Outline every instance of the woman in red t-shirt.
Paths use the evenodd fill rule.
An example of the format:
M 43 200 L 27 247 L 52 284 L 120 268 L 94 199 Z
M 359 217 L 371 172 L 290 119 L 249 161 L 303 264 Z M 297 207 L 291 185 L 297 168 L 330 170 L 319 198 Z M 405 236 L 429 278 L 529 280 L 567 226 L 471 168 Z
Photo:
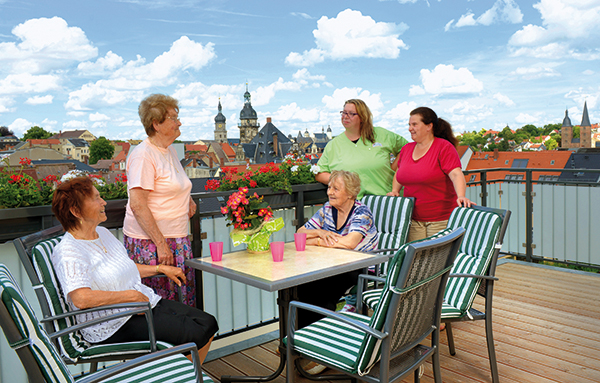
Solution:
M 420 107 L 410 112 L 409 129 L 413 142 L 404 146 L 398 156 L 398 168 L 393 184 L 392 192 L 388 193 L 389 196 L 399 196 L 400 189 L 404 188 L 404 197 L 415 197 L 415 202 L 408 241 L 425 238 L 445 228 L 448 220 L 454 208 L 460 206 L 470 207 L 474 203 L 465 197 L 466 184 L 456 147 L 458 140 L 454 137 L 450 123 L 438 117 L 432 109 L 425 107 Z

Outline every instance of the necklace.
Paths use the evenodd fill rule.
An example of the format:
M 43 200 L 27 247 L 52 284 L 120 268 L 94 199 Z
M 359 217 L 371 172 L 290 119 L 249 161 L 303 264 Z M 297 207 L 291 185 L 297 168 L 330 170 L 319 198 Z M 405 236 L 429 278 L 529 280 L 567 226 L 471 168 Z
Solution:
M 71 232 L 71 235 L 77 240 L 82 240 L 92 244 L 100 249 L 105 253 L 107 253 L 107 250 L 100 236 L 97 237 L 99 238 L 88 240 L 90 239 L 80 238 L 79 238 Z M 100 244 L 99 244 L 94 241 L 99 240 L 100 242 Z
M 150 138 L 148 138 L 148 140 L 154 147 L 158 149 L 158 150 L 165 159 L 169 165 L 171 167 L 177 172 L 175 173 L 179 173 L 178 169 L 176 167 L 172 162 L 171 156 L 169 151 L 167 147 L 167 150 L 166 148 L 167 154 L 164 153 L 158 145 L 154 144 Z

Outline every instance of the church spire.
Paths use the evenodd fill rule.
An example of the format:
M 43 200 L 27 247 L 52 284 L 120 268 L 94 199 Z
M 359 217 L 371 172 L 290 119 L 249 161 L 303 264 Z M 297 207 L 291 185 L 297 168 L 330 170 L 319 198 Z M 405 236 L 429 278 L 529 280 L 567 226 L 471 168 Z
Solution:
M 580 126 L 591 126 L 591 124 L 589 118 L 587 106 L 587 101 L 585 101 L 584 106 L 583 114 L 582 116 L 582 120 Z
M 565 112 L 565 118 L 563 120 L 562 127 L 570 127 L 572 126 L 571 121 L 568 115 L 568 109 L 566 109 Z

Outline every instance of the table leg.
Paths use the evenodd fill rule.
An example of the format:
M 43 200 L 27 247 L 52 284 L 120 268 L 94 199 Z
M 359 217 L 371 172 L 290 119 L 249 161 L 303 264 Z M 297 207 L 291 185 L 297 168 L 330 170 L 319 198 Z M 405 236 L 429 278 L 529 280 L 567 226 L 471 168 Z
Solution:
M 276 379 L 283 371 L 286 365 L 286 350 L 283 344 L 283 339 L 287 333 L 287 322 L 289 306 L 289 302 L 297 298 L 297 290 L 295 286 L 290 288 L 278 291 L 278 297 L 277 301 L 279 309 L 279 351 L 280 357 L 279 366 L 273 374 L 266 376 L 237 376 L 223 375 L 220 379 L 222 383 L 237 382 L 267 382 Z

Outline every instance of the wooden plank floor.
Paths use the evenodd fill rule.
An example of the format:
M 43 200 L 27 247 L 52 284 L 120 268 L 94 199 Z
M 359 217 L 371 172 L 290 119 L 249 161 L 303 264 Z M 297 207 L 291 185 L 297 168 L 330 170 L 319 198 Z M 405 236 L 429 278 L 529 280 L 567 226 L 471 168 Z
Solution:
M 494 308 L 494 332 L 500 379 L 501 383 L 558 382 L 600 382 L 600 275 L 587 275 L 573 273 L 556 268 L 541 268 L 522 263 L 507 262 L 498 267 L 497 275 L 501 280 L 495 285 Z M 448 383 L 469 382 L 491 382 L 483 320 L 469 323 L 464 322 L 453 325 L 457 354 L 453 356 L 449 355 L 446 338 L 442 332 L 441 359 L 443 381 Z M 275 351 L 278 342 L 274 341 L 206 363 L 203 369 L 217 381 L 221 375 L 266 375 L 274 371 L 279 361 Z M 431 366 L 428 362 L 422 382 L 433 382 Z M 285 372 L 273 382 L 280 383 L 285 381 Z M 296 382 L 308 382 L 296 373 Z M 481 305 L 481 301 L 477 300 L 475 305 Z M 405 381 L 412 382 L 412 377 Z

